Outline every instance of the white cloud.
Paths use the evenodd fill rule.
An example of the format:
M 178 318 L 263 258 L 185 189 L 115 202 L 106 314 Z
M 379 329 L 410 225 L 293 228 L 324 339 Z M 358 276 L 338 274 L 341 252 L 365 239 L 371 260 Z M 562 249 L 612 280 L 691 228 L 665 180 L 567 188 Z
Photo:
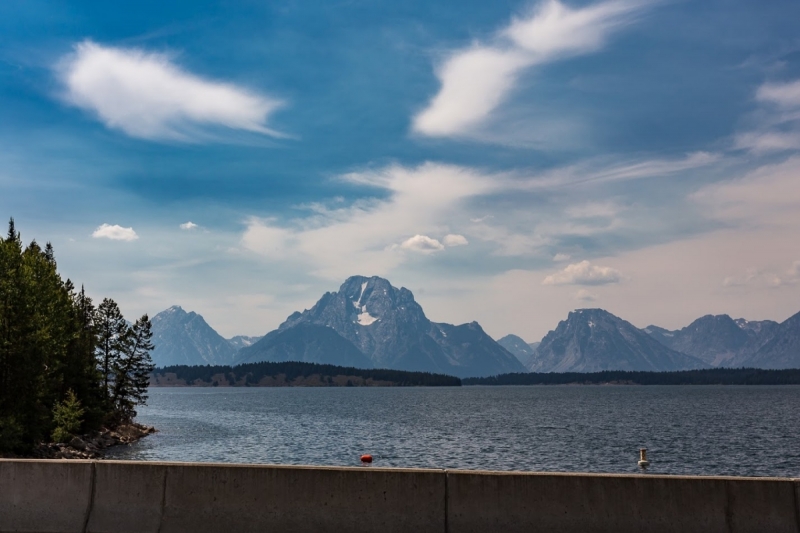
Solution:
M 359 271 L 368 271 L 383 276 L 408 259 L 408 254 L 395 253 L 399 249 L 434 252 L 443 243 L 426 236 L 444 233 L 463 214 L 470 199 L 498 189 L 502 185 L 497 176 L 483 174 L 471 169 L 449 165 L 427 163 L 413 168 L 391 166 L 380 170 L 348 174 L 342 178 L 348 182 L 380 189 L 387 198 L 362 200 L 349 205 L 333 202 L 332 207 L 321 204 L 306 207 L 311 214 L 280 222 L 273 218 L 249 218 L 242 240 L 243 247 L 271 261 L 292 261 L 310 264 L 312 274 L 333 279 L 341 279 Z
M 622 277 L 620 272 L 610 267 L 592 265 L 589 261 L 585 260 L 582 262 L 568 265 L 564 270 L 548 276 L 542 282 L 543 285 L 600 285 L 618 283 Z
M 199 225 L 192 222 L 188 221 L 185 223 L 180 224 L 180 228 L 184 230 L 191 230 L 195 229 L 199 227 Z
M 734 144 L 735 148 L 747 150 L 757 154 L 762 154 L 771 152 L 800 150 L 800 80 L 786 83 L 763 83 L 756 92 L 755 99 L 760 105 L 759 112 L 756 116 L 755 127 L 750 131 L 742 132 L 735 137 Z
M 560 262 L 569 260 L 572 257 L 568 254 L 562 253 L 557 253 L 553 258 L 554 263 L 555 262 Z
M 784 271 L 779 271 L 780 269 L 769 269 L 748 268 L 743 275 L 726 277 L 723 281 L 723 286 L 728 288 L 735 287 L 770 288 L 777 288 L 797 284 L 800 280 L 800 261 L 793 261 L 789 268 Z
M 130 136 L 152 140 L 163 139 L 187 141 L 196 141 L 210 138 L 208 128 L 221 127 L 270 135 L 281 135 L 266 126 L 267 117 L 281 105 L 279 101 L 244 89 L 233 84 L 207 80 L 185 71 L 173 63 L 167 55 L 135 49 L 107 47 L 89 41 L 76 45 L 74 53 L 63 59 L 59 66 L 59 75 L 66 88 L 66 101 L 96 115 L 107 127 L 121 130 Z
M 92 238 L 105 238 L 113 240 L 132 241 L 137 240 L 139 237 L 131 226 L 127 228 L 117 225 L 111 225 L 104 223 L 95 230 L 92 234 Z
M 800 133 L 768 131 L 753 131 L 737 135 L 735 139 L 735 147 L 741 149 L 745 149 L 753 152 L 757 154 L 800 149 Z
M 597 295 L 585 289 L 580 289 L 575 295 L 575 299 L 580 300 L 578 301 L 592 302 L 597 300 Z
M 800 80 L 786 83 L 764 83 L 758 90 L 756 94 L 756 100 L 763 102 L 768 102 L 782 107 L 791 108 L 800 107 Z
M 416 235 L 401 243 L 398 247 L 402 249 L 420 253 L 433 253 L 444 249 L 444 245 L 437 240 L 424 235 Z
M 741 276 L 730 276 L 725 278 L 722 283 L 724 287 L 745 287 L 743 286 L 758 287 L 777 288 L 784 284 L 784 280 L 774 273 L 762 271 L 752 268 L 746 271 L 745 275 Z
M 444 237 L 443 242 L 445 246 L 451 247 L 468 245 L 469 243 L 467 239 L 463 235 L 453 234 L 449 234 Z
M 413 118 L 413 131 L 430 136 L 451 136 L 463 134 L 481 124 L 508 96 L 522 71 L 530 67 L 599 50 L 613 32 L 631 21 L 633 14 L 643 6 L 640 2 L 613 0 L 578 9 L 572 9 L 555 0 L 547 0 L 528 18 L 516 18 L 495 37 L 496 44 L 490 45 L 476 43 L 465 50 L 456 51 L 438 68 L 436 74 L 442 84 L 440 90 L 425 109 Z

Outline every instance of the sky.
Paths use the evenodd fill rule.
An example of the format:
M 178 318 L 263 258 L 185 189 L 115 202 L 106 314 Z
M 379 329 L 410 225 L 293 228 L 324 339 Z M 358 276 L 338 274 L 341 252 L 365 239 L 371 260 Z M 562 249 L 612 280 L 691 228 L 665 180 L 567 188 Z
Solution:
M 353 275 L 379 275 L 411 290 L 432 321 L 454 323 L 477 321 L 495 338 L 511 333 L 536 342 L 576 308 L 601 307 L 639 326 L 683 327 L 706 313 L 782 321 L 800 310 L 800 5 L 796 0 L 533 1 L 221 0 L 115 2 L 6 0 L 0 4 L 0 215 L 14 218 L 24 241 L 52 242 L 61 274 L 84 286 L 93 299 L 114 298 L 128 318 L 178 305 L 199 313 L 224 336 L 264 334 Z

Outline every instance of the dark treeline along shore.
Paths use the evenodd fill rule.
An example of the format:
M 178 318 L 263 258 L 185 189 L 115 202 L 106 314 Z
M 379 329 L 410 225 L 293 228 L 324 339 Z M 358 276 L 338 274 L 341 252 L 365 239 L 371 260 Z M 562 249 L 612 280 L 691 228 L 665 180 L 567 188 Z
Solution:
M 462 380 L 464 385 L 526 385 L 607 384 L 660 385 L 800 385 L 800 369 L 769 370 L 750 368 L 715 368 L 710 369 L 664 372 L 628 371 L 605 371 L 593 373 L 514 373 L 482 378 L 469 378 Z
M 261 362 L 230 366 L 213 365 L 195 366 L 180 365 L 154 369 L 150 382 L 152 386 L 339 386 L 461 386 L 461 379 L 449 375 L 381 369 L 369 369 L 303 362 Z
M 95 457 L 101 448 L 132 440 L 151 430 L 133 423 L 135 408 L 147 399 L 148 376 L 152 368 L 150 352 L 153 348 L 150 322 L 146 314 L 129 325 L 113 300 L 104 299 L 96 308 L 84 291 L 59 275 L 53 249 L 49 243 L 43 248 L 34 241 L 24 246 L 11 218 L 6 239 L 0 238 L 0 456 L 4 454 L 44 457 Z

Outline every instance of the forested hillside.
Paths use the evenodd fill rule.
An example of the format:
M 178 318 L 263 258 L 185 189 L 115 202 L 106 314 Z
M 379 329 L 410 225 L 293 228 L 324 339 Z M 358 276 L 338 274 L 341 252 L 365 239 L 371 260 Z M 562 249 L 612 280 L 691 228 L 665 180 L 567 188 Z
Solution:
M 506 374 L 484 378 L 472 378 L 463 380 L 464 385 L 528 385 L 605 384 L 659 385 L 800 385 L 800 369 L 770 370 L 751 368 L 714 368 L 704 369 L 663 372 L 631 371 L 606 371 L 590 373 L 573 372 L 557 373 L 522 373 Z
M 456 377 L 425 372 L 412 372 L 383 369 L 369 369 L 300 362 L 261 362 L 232 366 L 171 366 L 154 370 L 152 380 L 153 385 L 176 385 L 175 380 L 180 380 L 182 385 L 233 386 L 461 386 L 461 380 Z
M 0 238 L 0 451 L 24 453 L 41 441 L 65 442 L 74 435 L 130 421 L 135 415 L 135 407 L 147 399 L 148 374 L 152 369 L 149 353 L 152 349 L 150 322 L 146 314 L 129 326 L 114 300 L 105 299 L 96 307 L 84 291 L 59 275 L 53 249 L 49 243 L 43 248 L 34 241 L 24 246 L 11 218 L 6 239 Z

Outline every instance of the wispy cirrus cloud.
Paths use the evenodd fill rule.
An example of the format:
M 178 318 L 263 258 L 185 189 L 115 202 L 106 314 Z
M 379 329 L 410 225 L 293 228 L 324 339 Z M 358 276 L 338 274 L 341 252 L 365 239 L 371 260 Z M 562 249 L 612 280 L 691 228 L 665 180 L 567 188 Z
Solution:
M 387 275 L 393 268 L 414 257 L 437 255 L 448 247 L 466 244 L 466 236 L 449 232 L 450 225 L 462 218 L 470 199 L 497 190 L 499 181 L 496 175 L 482 173 L 473 169 L 451 165 L 427 163 L 414 167 L 392 166 L 375 171 L 351 173 L 341 177 L 344 181 L 382 191 L 386 198 L 369 198 L 346 205 L 333 201 L 330 206 L 319 204 L 307 206 L 308 215 L 281 221 L 274 218 L 250 218 L 241 241 L 242 247 L 270 261 L 292 261 L 308 264 L 315 275 L 335 279 L 346 277 L 358 270 Z M 444 242 L 430 235 L 441 236 Z
M 645 4 L 638 1 L 612 0 L 581 8 L 573 9 L 556 0 L 543 1 L 529 17 L 514 18 L 511 23 L 496 34 L 490 44 L 476 43 L 466 49 L 453 52 L 438 68 L 436 74 L 441 83 L 439 92 L 422 111 L 414 117 L 412 127 L 415 133 L 436 137 L 458 136 L 478 127 L 508 96 L 516 84 L 519 76 L 526 69 L 570 57 L 591 53 L 602 48 L 612 34 L 630 23 Z
M 149 140 L 202 141 L 212 138 L 211 130 L 222 128 L 275 136 L 284 136 L 267 126 L 267 119 L 282 103 L 277 99 L 259 94 L 233 84 L 206 79 L 186 71 L 174 63 L 167 55 L 134 48 L 107 47 L 88 40 L 75 46 L 74 52 L 63 58 L 57 67 L 57 73 L 65 88 L 65 101 L 94 115 L 109 128 L 120 130 L 130 136 Z
M 755 101 L 760 105 L 755 120 L 754 128 L 736 135 L 734 143 L 736 148 L 744 149 L 757 155 L 776 152 L 800 150 L 800 80 L 781 83 L 769 82 L 762 84 L 755 93 Z
M 139 239 L 139 237 L 132 227 L 123 227 L 119 225 L 111 225 L 104 223 L 97 228 L 92 234 L 92 238 L 104 238 L 112 240 L 129 241 L 133 241 Z

